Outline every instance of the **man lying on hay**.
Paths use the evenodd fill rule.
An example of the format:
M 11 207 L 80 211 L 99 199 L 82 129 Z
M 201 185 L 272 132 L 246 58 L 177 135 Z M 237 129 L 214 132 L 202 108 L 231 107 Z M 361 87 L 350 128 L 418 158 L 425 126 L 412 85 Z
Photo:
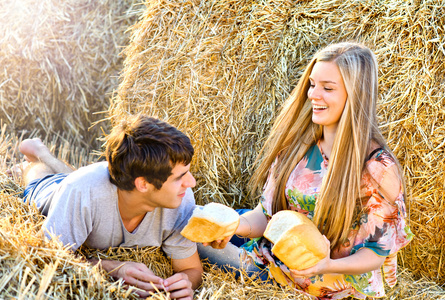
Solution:
M 196 244 L 181 236 L 180 232 L 192 213 L 194 206 L 194 197 L 191 189 L 197 183 L 189 170 L 194 150 L 188 137 L 172 126 L 159 120 L 142 115 L 130 117 L 114 128 L 107 138 L 105 154 L 107 161 L 97 163 L 75 170 L 53 156 L 40 139 L 29 139 L 22 142 L 19 148 L 28 163 L 22 175 L 26 185 L 24 200 L 35 204 L 46 217 L 43 227 L 48 237 L 59 236 L 64 245 L 70 245 L 73 251 L 84 244 L 88 247 L 96 249 L 106 249 L 110 247 L 131 247 L 160 246 L 172 260 L 174 275 L 165 279 L 156 276 L 146 265 L 141 263 L 91 259 L 91 263 L 98 263 L 115 278 L 122 278 L 127 284 L 137 287 L 139 295 L 145 297 L 156 289 L 169 292 L 171 298 L 192 299 L 194 289 L 200 285 L 203 270 L 197 251 Z

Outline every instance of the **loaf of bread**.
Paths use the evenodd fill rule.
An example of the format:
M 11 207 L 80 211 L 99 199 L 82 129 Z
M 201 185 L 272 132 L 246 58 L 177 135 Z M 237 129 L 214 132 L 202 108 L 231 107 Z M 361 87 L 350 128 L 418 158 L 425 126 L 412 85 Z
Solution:
M 313 266 L 328 255 L 329 251 L 326 241 L 313 222 L 303 214 L 289 210 L 284 210 L 275 214 L 269 222 L 264 233 L 265 237 L 274 244 L 272 251 L 276 257 L 280 259 L 285 265 L 291 269 L 302 270 Z
M 224 239 L 225 237 L 233 235 L 238 227 L 240 219 L 238 213 L 233 209 L 220 203 L 210 203 L 204 206 L 197 206 L 194 210 L 192 215 L 187 224 L 181 232 L 181 235 L 192 241 L 203 243 Z

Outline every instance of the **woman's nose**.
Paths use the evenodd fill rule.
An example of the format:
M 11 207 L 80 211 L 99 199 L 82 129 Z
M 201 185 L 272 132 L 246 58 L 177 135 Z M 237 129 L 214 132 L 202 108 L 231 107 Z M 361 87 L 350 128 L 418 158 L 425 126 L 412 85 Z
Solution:
M 318 88 L 314 87 L 311 87 L 308 91 L 308 98 L 311 99 L 320 99 L 321 96 Z

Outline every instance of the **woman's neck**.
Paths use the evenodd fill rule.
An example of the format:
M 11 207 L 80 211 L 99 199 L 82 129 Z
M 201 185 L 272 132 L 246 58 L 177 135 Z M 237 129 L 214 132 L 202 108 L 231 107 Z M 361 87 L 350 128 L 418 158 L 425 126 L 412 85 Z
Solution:
M 333 127 L 332 126 L 328 127 L 324 126 L 323 129 L 323 136 L 320 142 L 320 145 L 326 157 L 329 158 L 332 150 L 335 138 L 336 130 L 337 130 L 337 126 Z

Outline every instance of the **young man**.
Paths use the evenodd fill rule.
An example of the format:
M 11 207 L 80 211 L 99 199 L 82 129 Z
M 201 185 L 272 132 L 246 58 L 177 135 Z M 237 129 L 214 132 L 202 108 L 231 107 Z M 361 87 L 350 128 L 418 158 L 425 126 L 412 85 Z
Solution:
M 189 170 L 194 150 L 187 136 L 172 126 L 159 120 L 142 115 L 130 117 L 114 128 L 107 138 L 105 154 L 107 161 L 97 163 L 75 170 L 53 156 L 40 139 L 29 139 L 22 142 L 19 148 L 29 163 L 22 175 L 27 186 L 25 190 L 25 200 L 35 204 L 46 217 L 43 227 L 48 237 L 58 236 L 65 245 L 70 245 L 73 251 L 83 244 L 91 248 L 104 249 L 111 247 L 160 246 L 172 260 L 174 275 L 166 279 L 158 277 L 142 263 L 105 260 L 100 261 L 101 266 L 115 278 L 123 278 L 127 284 L 138 287 L 140 296 L 145 297 L 156 288 L 170 292 L 171 298 L 193 299 L 193 290 L 201 284 L 202 268 L 195 244 L 181 236 L 180 232 L 187 222 L 194 208 L 194 198 L 191 189 L 197 183 Z

